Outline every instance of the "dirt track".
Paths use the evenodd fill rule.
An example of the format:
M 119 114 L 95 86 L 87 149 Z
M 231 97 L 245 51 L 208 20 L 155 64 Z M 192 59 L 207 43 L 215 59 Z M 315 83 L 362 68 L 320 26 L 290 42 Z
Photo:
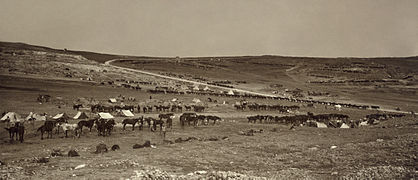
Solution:
M 125 59 L 113 59 L 115 60 L 110 60 L 105 62 L 105 64 L 114 68 L 117 68 L 129 71 L 153 76 L 162 78 L 167 79 L 184 82 L 191 83 L 199 85 L 205 85 L 203 86 L 213 87 L 225 90 L 233 90 L 239 92 L 256 95 L 258 95 L 270 97 L 274 97 L 274 95 L 263 93 L 254 92 L 246 90 L 240 89 L 223 87 L 219 86 L 211 85 L 209 84 L 196 81 L 188 80 L 180 78 L 172 77 L 159 74 L 141 70 L 134 69 L 123 67 L 112 65 L 111 63 L 115 61 L 122 61 Z

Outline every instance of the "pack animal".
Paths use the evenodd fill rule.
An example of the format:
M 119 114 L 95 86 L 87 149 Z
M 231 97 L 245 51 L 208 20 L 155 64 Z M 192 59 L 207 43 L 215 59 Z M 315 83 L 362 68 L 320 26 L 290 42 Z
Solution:
M 80 128 L 80 133 L 82 133 L 83 126 L 84 127 L 90 128 L 89 129 L 90 133 L 92 129 L 92 128 L 94 125 L 95 119 L 90 119 L 92 120 L 89 120 L 85 121 L 87 120 L 82 120 L 78 122 L 79 130 Z
M 19 123 L 21 122 L 16 122 L 13 127 L 5 128 L 9 133 L 11 143 L 14 139 L 15 136 L 17 141 L 18 139 L 22 144 L 24 140 L 24 130 L 25 132 L 23 124 Z
M 165 114 L 159 114 L 159 116 L 157 116 L 161 119 L 159 120 L 163 120 L 166 119 L 167 127 L 170 128 L 172 127 L 172 119 L 175 118 L 175 117 L 174 113 L 167 113 Z
M 124 119 L 122 122 L 123 126 L 123 130 L 125 130 L 125 126 L 128 124 L 132 125 L 132 131 L 134 131 L 135 125 L 140 121 L 143 119 L 143 115 L 141 118 L 128 119 Z
M 63 130 L 65 132 L 65 136 L 67 139 L 68 135 L 68 131 L 73 131 L 74 133 L 75 138 L 76 136 L 80 137 L 80 134 L 78 132 L 79 128 L 78 124 L 74 124 L 65 123 L 61 124 L 60 125 L 60 126 Z
M 115 121 L 112 119 L 108 120 L 102 119 L 100 119 L 95 121 L 97 128 L 99 137 L 100 136 L 104 136 L 111 135 L 111 131 L 113 130 L 114 125 L 116 125 Z
M 52 138 L 52 136 L 53 128 L 55 127 L 55 123 L 57 122 L 48 120 L 46 121 L 45 121 L 44 125 L 43 125 L 37 129 L 37 132 L 41 131 L 41 140 L 43 140 L 43 135 L 46 131 L 48 133 L 47 136 L 47 138 Z

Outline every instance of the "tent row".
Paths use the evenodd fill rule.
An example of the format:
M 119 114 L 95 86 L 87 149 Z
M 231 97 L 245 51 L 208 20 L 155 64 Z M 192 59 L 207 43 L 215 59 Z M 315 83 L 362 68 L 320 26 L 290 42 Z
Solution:
M 14 112 L 7 112 L 0 120 L 0 122 L 21 122 L 33 120 L 39 121 L 43 121 L 48 120 L 46 116 L 31 112 L 30 113 L 26 118 L 22 118 L 22 116 Z M 52 119 L 57 120 L 68 120 L 72 118 L 65 113 L 60 113 L 52 117 Z M 77 114 L 71 119 L 87 119 L 89 118 L 85 112 L 77 112 Z M 130 117 L 134 117 L 134 114 L 129 110 L 123 110 L 118 114 L 121 116 Z M 99 117 L 103 119 L 110 119 L 115 118 L 109 113 L 98 113 Z
M 319 128 L 327 128 L 328 127 L 325 123 L 321 122 L 314 122 L 316 123 L 316 127 Z M 345 123 L 342 123 L 342 125 L 338 128 L 345 128 L 343 129 L 347 128 L 351 128 Z

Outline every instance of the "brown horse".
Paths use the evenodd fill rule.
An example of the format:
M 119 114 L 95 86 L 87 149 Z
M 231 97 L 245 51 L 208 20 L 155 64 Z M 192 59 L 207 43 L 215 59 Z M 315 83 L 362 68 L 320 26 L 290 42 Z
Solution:
M 112 131 L 115 124 L 116 124 L 114 120 L 112 119 L 108 120 L 100 119 L 99 120 L 95 120 L 96 125 L 98 132 L 99 137 L 101 134 L 102 136 L 111 135 L 111 131 Z
M 96 119 L 92 119 L 87 121 L 86 120 L 82 120 L 78 122 L 79 130 L 80 128 L 80 133 L 82 133 L 83 126 L 84 127 L 90 128 L 89 129 L 90 133 L 92 129 L 92 128 L 94 125 L 94 123 Z
M 43 140 L 43 136 L 44 132 L 47 132 L 48 133 L 47 138 L 52 138 L 52 136 L 53 128 L 55 127 L 55 123 L 57 122 L 53 121 L 45 121 L 44 125 L 43 125 L 37 129 L 37 132 L 41 131 L 41 140 Z
M 15 125 L 9 128 L 5 128 L 9 133 L 10 138 L 10 142 L 12 142 L 13 141 L 15 136 L 16 136 L 16 140 L 18 140 L 22 143 L 23 143 L 24 137 L 24 128 L 23 124 L 22 124 L 18 122 L 16 122 Z
M 132 125 L 132 130 L 133 132 L 136 124 L 137 123 L 140 121 L 142 122 L 143 120 L 143 115 L 141 118 L 129 119 L 124 119 L 122 122 L 123 126 L 123 130 L 125 130 L 125 126 L 128 124 Z M 142 126 L 142 125 L 143 124 L 139 125 Z
M 159 116 L 157 116 L 161 119 L 160 120 L 166 119 L 167 127 L 170 128 L 172 127 L 172 119 L 176 117 L 175 116 L 174 113 L 168 113 L 164 114 L 159 114 Z

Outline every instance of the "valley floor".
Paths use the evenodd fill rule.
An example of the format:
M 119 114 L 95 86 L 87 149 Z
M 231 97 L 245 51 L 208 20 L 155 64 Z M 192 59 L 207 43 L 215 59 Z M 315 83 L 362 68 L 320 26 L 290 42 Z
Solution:
M 299 127 L 291 130 L 290 126 L 274 124 L 249 124 L 246 119 L 246 115 L 261 114 L 272 114 L 276 112 L 240 112 L 232 108 L 232 104 L 240 99 L 213 97 L 221 101 L 228 101 L 230 105 L 212 104 L 205 114 L 213 114 L 222 117 L 223 121 L 215 125 L 179 128 L 178 114 L 174 121 L 174 127 L 168 130 L 165 142 L 159 132 L 152 132 L 146 128 L 140 131 L 136 127 L 134 132 L 129 126 L 124 132 L 120 126 L 116 127 L 111 136 L 106 137 L 98 136 L 94 128 L 91 133 L 85 128 L 80 138 L 74 138 L 71 132 L 68 139 L 62 134 L 53 134 L 53 138 L 41 140 L 40 135 L 36 130 L 43 122 L 25 123 L 26 132 L 24 143 L 9 143 L 9 138 L 4 128 L 7 124 L 0 124 L 0 162 L 0 178 L 21 179 L 116 179 L 124 178 L 141 179 L 145 175 L 153 178 L 196 179 L 200 177 L 224 177 L 233 176 L 274 179 L 406 179 L 417 178 L 417 158 L 418 152 L 417 119 L 411 115 L 400 118 L 387 120 L 373 126 L 346 129 Z M 151 95 L 153 99 L 171 100 L 176 97 L 186 102 L 195 97 L 191 95 L 177 96 L 166 94 L 155 95 L 140 91 L 102 86 L 93 83 L 56 80 L 48 80 L 0 76 L 1 111 L 14 111 L 25 116 L 30 112 L 47 113 L 52 116 L 63 111 L 73 116 L 77 112 L 71 108 L 73 103 L 78 97 L 87 97 L 103 100 L 120 95 L 131 96 L 141 101 L 146 101 Z M 345 109 L 338 111 L 321 107 L 309 108 L 302 105 L 301 114 L 308 112 L 319 113 L 336 112 L 351 115 L 355 120 L 377 111 Z M 100 142 L 110 147 L 115 144 L 120 145 L 120 150 L 99 154 L 93 153 Z M 39 94 L 50 94 L 53 98 L 52 102 L 39 104 L 36 100 Z M 148 140 L 153 144 L 151 148 L 133 149 L 133 144 L 142 144 Z M 264 130 L 252 136 L 241 135 L 240 131 L 251 130 Z M 67 152 L 72 149 L 76 150 L 80 156 L 76 157 L 67 157 Z M 64 156 L 50 157 L 53 150 L 61 150 Z M 135 116 L 157 116 L 158 114 L 136 114 Z M 43 163 L 39 160 L 46 157 L 50 162 Z M 116 121 L 121 122 L 124 117 L 117 117 Z M 181 143 L 178 138 L 190 140 Z M 274 102 L 282 105 L 290 102 Z M 205 100 L 206 96 L 198 98 Z

